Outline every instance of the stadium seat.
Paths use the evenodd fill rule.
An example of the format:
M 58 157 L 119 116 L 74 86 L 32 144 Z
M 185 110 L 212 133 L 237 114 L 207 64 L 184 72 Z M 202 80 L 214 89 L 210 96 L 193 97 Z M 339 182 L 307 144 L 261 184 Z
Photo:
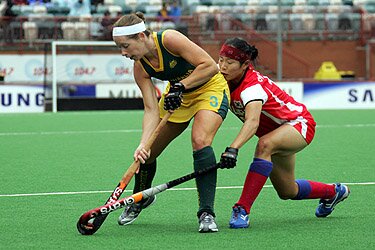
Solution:
M 303 25 L 303 29 L 306 31 L 311 31 L 315 29 L 315 22 L 314 15 L 310 13 L 303 13 L 302 16 Z
M 161 8 L 163 1 L 161 0 L 149 0 L 148 4 L 150 5 L 159 6 L 161 7 L 159 8 Z
M 273 31 L 277 31 L 278 29 L 278 14 L 270 13 L 265 15 L 266 20 L 267 24 L 267 29 Z M 285 14 L 282 14 L 281 17 L 281 27 L 283 31 L 289 30 L 289 15 Z
M 326 24 L 325 20 L 324 15 L 323 13 L 317 13 L 314 15 L 315 25 L 315 30 L 321 31 L 326 29 Z
M 58 11 L 57 15 L 66 16 L 69 14 L 70 10 L 70 8 L 68 7 L 58 7 Z
M 363 6 L 363 10 L 367 13 L 375 13 L 375 0 L 374 2 L 370 4 L 371 3 L 368 3 L 364 5 Z
M 260 0 L 248 0 L 247 5 L 250 6 L 258 6 L 260 2 Z
M 200 4 L 200 0 L 185 0 L 182 2 L 182 6 L 200 5 L 198 4 Z
M 129 14 L 133 12 L 135 8 L 134 8 L 131 6 L 122 6 L 122 13 L 125 14 Z
M 107 6 L 114 5 L 114 0 L 103 0 L 103 4 Z
M 122 13 L 123 10 L 121 6 L 117 5 L 111 5 L 109 6 L 108 7 L 108 11 L 109 11 L 111 16 L 113 17 L 117 17 L 118 15 L 118 13 Z
M 330 5 L 343 5 L 342 0 L 330 0 Z
M 40 20 L 42 21 L 36 21 L 38 29 L 39 37 L 41 39 L 56 39 L 62 34 L 59 34 L 59 25 L 57 22 L 51 21 L 44 21 Z
M 125 5 L 126 6 L 130 7 L 134 10 L 137 5 L 137 0 L 126 0 L 124 1 Z
M 87 22 L 76 22 L 75 25 L 75 36 L 77 40 L 88 40 L 90 36 L 89 27 L 89 23 Z
M 342 4 L 344 5 L 353 6 L 353 0 L 342 0 Z
M 352 21 L 350 17 L 349 13 L 340 13 L 338 17 L 338 29 L 341 30 L 351 30 L 352 28 Z
M 259 0 L 259 5 L 265 5 L 267 6 L 272 5 L 276 5 L 278 4 L 278 0 L 261 0 L 260 2 Z
M 117 5 L 122 7 L 122 9 L 125 5 L 126 6 L 125 0 L 114 0 L 113 5 Z
M 43 5 L 35 5 L 33 8 L 33 13 L 44 14 L 48 13 L 47 12 L 47 7 Z
M 135 12 L 139 11 L 143 13 L 147 12 L 146 11 L 146 9 L 144 5 L 140 4 L 138 4 L 135 8 Z
M 304 13 L 305 11 L 305 5 L 295 5 L 293 6 L 292 7 L 292 11 L 290 12 L 295 13 Z
M 272 5 L 268 6 L 268 8 L 267 13 L 271 14 L 274 13 L 278 13 L 278 6 L 276 5 Z
M 338 17 L 339 17 L 338 13 L 327 13 L 325 17 L 327 24 L 327 29 L 330 31 L 337 31 L 339 26 L 338 25 Z
M 27 16 L 28 21 L 33 21 L 42 20 L 44 19 L 44 15 L 40 13 L 32 13 Z
M 57 6 L 52 5 L 47 7 L 47 12 L 48 14 L 57 15 L 59 12 L 59 7 Z
M 244 12 L 246 13 L 253 14 L 260 13 L 259 8 L 259 6 L 257 5 L 248 5 L 244 7 Z
M 36 22 L 33 22 L 27 21 L 22 24 L 23 28 L 26 41 L 27 40 L 31 43 L 33 41 L 38 38 L 38 28 Z
M 19 5 L 14 5 L 11 7 L 11 11 L 16 15 L 19 16 L 21 13 L 21 6 Z
M 149 0 L 137 0 L 137 5 L 145 5 L 143 6 L 149 5 Z
M 236 4 L 234 0 L 212 0 L 212 5 L 221 6 L 232 6 Z
M 350 18 L 353 31 L 357 31 L 356 32 L 360 31 L 361 27 L 361 25 L 362 19 L 361 14 L 357 13 L 347 13 L 347 14 L 349 17 Z
M 291 30 L 296 31 L 302 31 L 304 29 L 303 26 L 302 14 L 300 13 L 293 13 L 289 15 L 291 27 Z
M 306 0 L 306 4 L 309 5 L 315 6 L 319 6 L 319 0 Z
M 304 5 L 302 6 L 306 5 L 307 5 L 307 4 L 306 0 L 295 0 L 294 3 L 294 5 Z
M 330 0 L 319 0 L 318 3 L 319 1 L 319 6 L 326 6 L 330 5 Z
M 96 12 L 102 14 L 103 14 L 107 11 L 109 10 L 109 6 L 107 5 L 103 5 L 99 4 L 97 7 Z
M 258 13 L 257 15 L 256 13 L 255 20 L 254 29 L 259 31 L 263 31 L 268 29 L 267 24 L 266 18 L 266 14 L 262 13 Z
M 147 5 L 149 6 L 145 6 L 145 15 L 153 17 L 156 17 L 159 11 L 162 7 L 161 5 Z
M 72 22 L 62 22 L 61 27 L 63 35 L 63 39 L 66 40 L 75 40 L 75 24 Z
M 90 22 L 89 27 L 90 25 L 89 29 L 90 37 L 95 38 L 97 39 L 102 37 L 103 35 L 103 28 L 101 24 L 99 23 L 101 22 L 94 21 L 92 22 Z
M 254 14 L 244 13 L 239 13 L 234 17 L 239 20 L 245 25 L 249 28 L 254 29 L 255 23 L 254 24 L 255 19 L 255 15 Z
M 240 6 L 244 6 L 248 4 L 248 0 L 235 0 L 235 5 Z
M 27 5 L 21 5 L 20 11 L 21 10 L 20 16 L 26 16 L 32 13 L 34 13 L 34 9 L 33 6 Z
M 290 6 L 290 7 L 294 5 L 295 5 L 295 0 L 281 0 L 281 5 L 284 6 Z
M 212 4 L 212 0 L 200 0 L 200 5 L 211 6 Z

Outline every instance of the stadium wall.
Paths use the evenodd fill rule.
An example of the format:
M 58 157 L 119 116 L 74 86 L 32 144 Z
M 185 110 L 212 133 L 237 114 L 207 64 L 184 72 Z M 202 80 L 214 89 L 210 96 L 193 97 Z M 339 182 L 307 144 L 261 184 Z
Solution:
M 338 82 L 278 82 L 279 86 L 293 96 L 296 100 L 301 101 L 310 109 L 375 109 L 375 81 L 371 82 L 360 82 L 350 81 L 344 82 L 340 81 Z M 79 110 L 122 110 L 143 109 L 142 99 L 135 97 L 124 97 L 119 94 L 134 88 L 135 84 L 131 85 L 127 84 L 117 84 L 113 90 L 109 87 L 104 91 L 118 93 L 111 98 L 102 98 L 103 90 L 100 86 L 93 85 L 89 86 L 85 85 L 87 97 L 83 98 L 78 97 L 68 98 L 59 98 L 57 104 L 58 111 Z M 51 105 L 50 101 L 44 99 L 45 93 L 45 87 L 36 85 L 32 86 L 18 85 L 11 86 L 9 85 L 0 86 L 0 113 L 15 113 L 42 112 L 51 110 Z M 91 93 L 90 97 L 87 93 Z
M 343 71 L 354 71 L 356 79 L 367 80 L 375 80 L 375 44 L 373 45 L 369 55 L 370 66 L 369 69 L 370 72 L 366 72 L 366 51 L 364 46 L 358 41 L 293 41 L 293 42 L 283 42 L 283 48 L 292 52 L 292 55 L 284 52 L 283 55 L 283 78 L 288 79 L 304 79 L 313 78 L 314 73 L 316 72 L 324 61 L 332 61 L 338 70 Z M 276 77 L 277 61 L 277 47 L 271 45 L 267 42 L 261 41 L 253 42 L 259 51 L 259 64 L 267 67 L 270 71 L 271 77 Z M 203 43 L 199 45 L 204 49 L 216 60 L 218 59 L 218 53 L 222 43 Z M 303 62 L 297 60 L 292 56 L 295 56 L 303 60 Z

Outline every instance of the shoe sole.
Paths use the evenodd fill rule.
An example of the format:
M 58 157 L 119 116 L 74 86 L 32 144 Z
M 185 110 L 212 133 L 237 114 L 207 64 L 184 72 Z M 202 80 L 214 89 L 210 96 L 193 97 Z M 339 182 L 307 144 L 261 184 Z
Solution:
M 213 233 L 218 232 L 218 229 L 209 229 L 207 230 L 201 229 L 200 228 L 199 233 Z
M 250 225 L 244 226 L 236 226 L 230 225 L 229 228 L 234 229 L 248 228 L 249 226 Z
M 119 220 L 118 219 L 118 224 L 121 226 L 125 226 L 130 224 L 134 222 L 138 217 L 137 215 L 137 217 L 130 221 L 125 223 L 123 223 Z

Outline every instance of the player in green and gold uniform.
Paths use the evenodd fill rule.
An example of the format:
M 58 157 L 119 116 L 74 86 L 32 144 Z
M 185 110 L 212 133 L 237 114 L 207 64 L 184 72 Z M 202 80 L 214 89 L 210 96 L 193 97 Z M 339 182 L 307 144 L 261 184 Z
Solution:
M 141 141 L 134 153 L 134 159 L 140 161 L 141 165 L 138 173 L 135 177 L 134 193 L 151 187 L 156 170 L 156 159 L 172 140 L 182 133 L 193 119 L 192 132 L 192 145 L 195 170 L 199 170 L 216 164 L 215 154 L 211 146 L 214 137 L 227 114 L 230 94 L 226 81 L 219 71 L 216 62 L 202 49 L 182 34 L 174 30 L 155 33 L 145 28 L 143 13 L 138 12 L 134 14 L 125 15 L 114 24 L 113 39 L 121 50 L 122 55 L 134 60 L 134 77 L 142 93 L 144 105 L 143 127 Z M 217 232 L 218 230 L 215 220 L 214 205 L 217 171 L 213 171 L 208 174 L 197 178 L 196 181 L 199 199 L 199 208 L 197 213 L 199 220 L 199 232 Z M 119 219 L 119 225 L 131 224 L 138 216 L 141 210 L 153 203 L 156 197 L 152 197 L 136 204 L 126 207 L 124 212 Z M 144 145 L 161 119 L 168 111 L 173 113 L 159 135 L 150 151 L 145 150 Z M 170 81 L 159 102 L 157 98 L 151 78 Z

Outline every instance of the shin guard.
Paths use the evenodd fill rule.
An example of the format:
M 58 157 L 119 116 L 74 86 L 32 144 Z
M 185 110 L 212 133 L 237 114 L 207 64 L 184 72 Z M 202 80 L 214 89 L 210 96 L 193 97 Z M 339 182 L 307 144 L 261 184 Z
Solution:
M 196 183 L 198 194 L 199 203 L 198 218 L 203 212 L 207 212 L 215 216 L 214 211 L 214 204 L 216 188 L 217 176 L 217 171 L 216 169 L 204 175 L 196 177 Z M 207 168 L 211 166 L 216 164 L 216 160 L 214 152 L 212 146 L 208 146 L 193 152 L 194 164 L 194 170 L 196 171 Z

